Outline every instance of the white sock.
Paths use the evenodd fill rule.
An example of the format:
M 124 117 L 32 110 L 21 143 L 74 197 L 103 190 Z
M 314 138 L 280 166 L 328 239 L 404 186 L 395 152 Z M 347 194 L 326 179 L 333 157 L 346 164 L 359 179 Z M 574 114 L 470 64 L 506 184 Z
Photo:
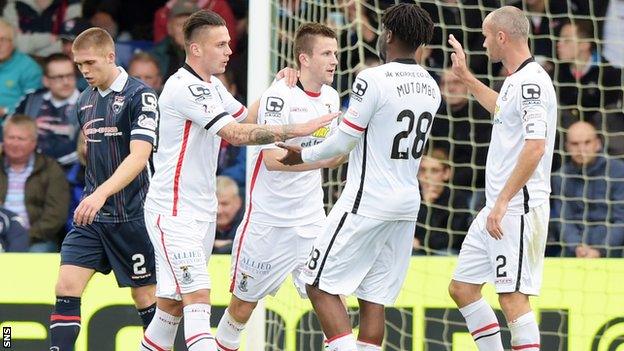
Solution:
M 151 322 L 145 332 L 140 347 L 140 351 L 150 351 L 162 349 L 167 350 L 172 350 L 176 334 L 182 316 L 177 317 L 169 314 L 157 308 L 156 309 L 155 314 Z
M 366 342 L 359 340 L 356 341 L 357 351 L 381 351 L 382 347 L 379 345 L 374 344 Z
M 482 297 L 481 299 L 466 306 L 459 309 L 466 321 L 468 328 L 480 351 L 504 351 L 500 335 L 500 328 L 496 317 L 493 310 Z
M 201 303 L 184 306 L 184 327 L 185 339 L 188 351 L 217 351 L 217 347 L 214 338 L 211 333 L 210 319 L 211 309 L 211 305 Z
M 224 351 L 236 351 L 240 346 L 241 337 L 241 333 L 245 328 L 246 323 L 240 323 L 234 320 L 229 313 L 229 309 L 226 309 L 218 325 L 216 336 L 216 342 L 219 350 Z
M 355 338 L 352 333 L 345 333 L 347 334 L 342 334 L 334 336 L 334 337 L 327 340 L 328 347 L 327 351 L 357 351 L 356 345 Z
M 508 323 L 511 334 L 511 340 L 512 350 L 533 351 L 540 351 L 540 335 L 538 325 L 534 313 L 531 311 Z

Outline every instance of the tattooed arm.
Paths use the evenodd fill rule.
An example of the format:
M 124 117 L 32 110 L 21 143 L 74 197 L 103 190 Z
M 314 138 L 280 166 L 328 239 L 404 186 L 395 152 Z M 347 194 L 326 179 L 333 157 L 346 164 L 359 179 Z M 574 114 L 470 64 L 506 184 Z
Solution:
M 243 145 L 254 145 L 267 144 L 279 141 L 282 141 L 296 137 L 309 135 L 318 129 L 329 124 L 335 118 L 340 114 L 328 114 L 301 124 L 277 125 L 264 125 L 242 124 L 234 122 L 229 123 L 221 128 L 217 134 L 231 144 L 238 146 Z

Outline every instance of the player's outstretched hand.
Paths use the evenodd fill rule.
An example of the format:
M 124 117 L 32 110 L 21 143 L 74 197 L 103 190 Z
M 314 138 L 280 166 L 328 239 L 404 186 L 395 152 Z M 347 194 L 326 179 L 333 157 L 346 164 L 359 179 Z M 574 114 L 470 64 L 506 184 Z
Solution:
M 276 145 L 286 150 L 288 152 L 281 158 L 277 160 L 284 165 L 295 165 L 302 164 L 303 162 L 301 155 L 302 148 L 297 145 L 287 145 L 281 142 Z
M 503 233 L 501 223 L 507 209 L 507 204 L 502 202 L 497 201 L 487 217 L 486 228 L 488 232 L 494 239 L 499 240 L 503 238 Z
M 470 73 L 467 67 L 466 62 L 466 56 L 462 46 L 460 42 L 455 38 L 453 34 L 449 35 L 448 43 L 450 44 L 454 51 L 451 55 L 452 65 L 452 69 L 453 73 L 461 79 L 465 79 Z
M 78 225 L 82 225 L 91 224 L 95 218 L 96 214 L 102 207 L 106 201 L 106 197 L 100 195 L 96 191 L 82 200 L 77 207 L 74 213 L 74 222 Z
M 280 80 L 280 79 L 284 78 L 287 86 L 292 88 L 296 85 L 299 78 L 299 71 L 289 67 L 286 67 L 279 71 L 276 76 L 276 80 Z
M 298 124 L 297 134 L 301 136 L 305 136 L 310 135 L 319 129 L 330 124 L 330 123 L 342 113 L 337 112 L 335 113 L 330 113 L 314 119 L 312 119 L 305 123 Z

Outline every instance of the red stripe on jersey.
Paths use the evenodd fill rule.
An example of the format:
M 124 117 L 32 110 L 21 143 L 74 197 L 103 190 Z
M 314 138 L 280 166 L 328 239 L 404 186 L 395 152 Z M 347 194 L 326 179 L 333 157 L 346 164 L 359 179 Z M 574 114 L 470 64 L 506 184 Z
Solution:
M 499 325 L 498 323 L 493 323 L 488 325 L 487 325 L 483 327 L 472 332 L 471 331 L 471 335 L 475 336 L 477 334 L 484 331 L 500 326 Z
M 238 349 L 231 349 L 224 346 L 220 343 L 219 342 L 219 341 L 215 339 L 217 345 L 220 350 L 227 351 L 238 351 Z
M 539 350 L 540 344 L 526 344 L 524 345 L 512 346 L 512 350 L 520 350 L 530 348 L 538 348 Z
M 256 180 L 259 172 L 260 167 L 262 163 L 263 156 L 263 152 L 260 150 L 254 169 L 251 179 L 250 185 L 249 200 L 249 204 L 246 213 L 246 217 L 244 225 L 240 237 L 236 254 L 235 270 L 231 281 L 230 290 L 231 294 L 234 290 L 236 276 L 238 269 L 238 264 L 243 242 L 247 229 L 249 222 L 252 209 L 252 198 Z
M 156 223 L 159 230 L 161 234 L 161 242 L 165 255 L 167 262 L 168 263 L 170 268 L 173 275 L 176 286 L 176 291 L 179 295 L 181 292 L 180 287 L 176 277 L 175 272 L 170 261 L 166 247 L 165 242 L 164 233 L 160 225 L 161 216 L 159 215 Z
M 192 127 L 192 121 L 188 120 L 185 123 L 185 124 L 180 152 L 179 154 L 174 177 L 173 190 L 173 204 L 172 215 L 177 217 L 177 210 L 179 194 L 179 180 L 180 176 L 189 136 L 191 125 Z
M 346 119 L 343 119 L 343 122 L 350 127 L 360 132 L 363 132 L 365 129 L 351 122 Z
M 319 97 L 321 94 L 321 92 L 318 92 L 318 93 L 305 90 L 304 91 L 308 96 L 313 97 Z
M 144 335 L 144 339 L 147 343 L 148 344 L 154 348 L 158 351 L 167 351 L 167 350 L 161 347 L 152 341 Z
M 54 314 L 53 313 L 50 317 L 50 320 L 53 321 L 80 321 L 82 317 L 78 316 L 69 316 Z
M 200 333 L 193 336 L 192 336 L 185 340 L 185 343 L 188 344 L 195 339 L 202 336 L 213 336 L 209 333 Z
M 232 115 L 235 119 L 236 118 L 242 114 L 245 110 L 245 106 L 241 106 L 241 107 L 237 112 Z
M 326 339 L 327 344 L 328 344 L 336 340 L 341 338 L 353 334 L 350 332 L 346 332 L 341 334 L 335 335 L 334 337 Z

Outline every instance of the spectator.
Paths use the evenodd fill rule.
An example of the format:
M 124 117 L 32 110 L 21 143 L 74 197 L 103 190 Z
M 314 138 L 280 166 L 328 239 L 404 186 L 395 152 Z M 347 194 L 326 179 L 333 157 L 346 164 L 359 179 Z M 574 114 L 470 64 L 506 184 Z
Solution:
M 16 46 L 21 52 L 40 57 L 46 57 L 53 53 L 61 52 L 61 42 L 58 37 L 62 29 L 63 23 L 67 20 L 79 17 L 82 11 L 81 0 L 66 0 L 62 1 L 48 0 L 16 0 L 14 1 L 9 1 L 4 11 L 4 19 L 16 29 Z
M 557 56 L 554 51 L 552 38 L 559 32 L 562 18 L 566 9 L 562 2 L 542 0 L 527 0 L 518 3 L 516 6 L 529 14 L 528 18 L 531 27 L 530 46 L 535 57 L 543 67 L 545 62 L 548 67 L 545 67 L 547 71 L 552 72 L 553 64 L 552 59 Z
M 198 9 L 208 9 L 220 15 L 225 20 L 228 31 L 231 37 L 230 47 L 234 54 L 236 53 L 238 39 L 237 32 L 238 34 L 237 21 L 228 1 L 224 0 L 169 0 L 164 6 L 157 10 L 154 16 L 154 27 L 153 32 L 154 38 L 154 42 L 159 42 L 172 34 L 170 34 L 169 25 L 169 19 L 174 8 L 178 5 L 183 4 L 183 6 L 194 7 Z
M 621 100 L 617 103 L 612 105 L 607 105 L 604 110 L 599 111 L 592 119 L 593 124 L 599 127 L 600 133 L 604 135 L 605 143 L 604 147 L 606 152 L 611 156 L 619 158 L 624 158 L 624 112 Z
M 87 144 L 83 133 L 79 133 L 78 136 L 76 146 L 76 151 L 78 158 L 78 162 L 72 166 L 67 173 L 67 179 L 69 184 L 70 198 L 70 202 L 65 233 L 69 232 L 73 227 L 73 216 L 76 208 L 82 199 L 85 185 L 86 158 L 87 156 Z
M 76 18 L 64 22 L 59 37 L 62 43 L 62 53 L 66 55 L 73 63 L 73 53 L 71 49 L 73 42 L 77 36 L 85 30 L 91 27 L 89 22 L 81 18 Z M 88 83 L 74 64 L 76 86 L 79 91 L 82 91 L 88 87 Z
M 160 70 L 158 61 L 150 54 L 145 52 L 139 52 L 132 57 L 128 65 L 128 74 L 133 77 L 140 79 L 159 94 L 162 89 L 162 76 Z
M 41 87 L 42 71 L 38 64 L 28 56 L 16 50 L 14 44 L 15 33 L 13 28 L 9 23 L 0 18 L 0 117 L 7 115 L 12 113 L 22 97 L 27 93 L 35 90 Z
M 449 155 L 454 171 L 452 177 L 451 184 L 458 186 L 482 189 L 485 185 L 485 166 L 491 133 L 491 118 L 489 113 L 479 104 L 469 100 L 467 88 L 451 70 L 447 68 L 442 75 L 440 85 L 441 91 L 444 101 L 432 127 L 431 139 L 434 146 L 444 148 Z
M 68 185 L 62 170 L 55 160 L 44 155 L 35 153 L 37 134 L 37 127 L 34 120 L 24 115 L 14 115 L 6 121 L 3 132 L 4 136 L 3 153 L 0 157 L 0 164 L 4 165 L 0 174 L 0 200 L 5 208 L 14 212 L 21 217 L 29 233 L 31 252 L 56 252 L 60 238 L 59 233 L 65 224 L 69 205 L 69 192 Z
M 22 224 L 22 219 L 14 213 L 0 206 L 0 252 L 28 252 L 29 248 L 29 240 L 28 233 Z
M 565 256 L 590 258 L 605 257 L 621 257 L 624 244 L 624 162 L 614 159 L 608 159 L 600 155 L 602 144 L 596 133 L 596 129 L 591 124 L 581 121 L 573 124 L 568 131 L 565 147 L 571 158 L 565 163 L 560 171 L 554 174 L 552 181 L 553 217 L 553 229 L 555 233 L 562 233 L 562 242 Z
M 422 157 L 418 177 L 421 189 L 422 199 L 417 221 L 413 248 L 415 254 L 423 254 L 446 255 L 458 253 L 469 225 L 470 215 L 468 209 L 469 202 L 467 194 L 459 190 L 452 189 L 448 186 L 448 182 L 451 177 L 452 171 L 448 163 L 448 156 L 442 148 L 434 148 L 431 153 Z
M 168 12 L 167 31 L 168 35 L 157 44 L 153 49 L 152 53 L 159 62 L 160 70 L 165 81 L 183 65 L 185 60 L 183 24 L 190 15 L 199 9 L 193 0 L 176 0 Z
M 587 115 L 588 110 L 595 112 L 601 107 L 615 103 L 622 97 L 621 76 L 621 71 L 613 67 L 601 56 L 596 47 L 594 36 L 594 27 L 591 20 L 577 20 L 563 24 L 561 29 L 560 38 L 557 44 L 558 57 L 561 62 L 556 79 L 559 89 L 559 104 L 565 107 L 579 109 L 581 119 L 585 120 L 592 115 Z
M 39 151 L 45 155 L 54 158 L 64 167 L 68 167 L 77 162 L 76 147 L 76 135 L 79 128 L 78 123 L 73 114 L 76 102 L 80 94 L 76 87 L 74 64 L 69 57 L 58 52 L 46 58 L 44 65 L 44 74 L 43 83 L 45 87 L 27 95 L 22 101 L 16 110 L 17 114 L 27 115 L 36 120 L 38 132 L 37 146 Z
M 244 210 L 241 197 L 239 193 L 239 188 L 234 180 L 226 176 L 217 176 L 216 192 L 218 203 L 216 234 L 215 241 L 213 249 L 213 253 L 218 254 L 227 254 L 231 253 L 233 241 L 235 237 L 237 229 L 242 220 L 244 214 Z
M 450 59 L 441 48 L 446 47 L 449 34 L 452 34 L 462 42 L 468 53 L 467 62 L 472 71 L 478 74 L 484 74 L 488 73 L 488 63 L 482 46 L 483 42 L 483 37 L 479 34 L 485 13 L 480 10 L 479 7 L 490 8 L 499 7 L 500 3 L 494 0 L 441 0 L 434 4 L 430 2 L 421 2 L 420 6 L 428 12 L 435 23 L 440 23 L 445 25 L 435 27 L 432 40 L 429 46 L 432 47 L 431 59 L 435 64 L 436 67 L 441 67 L 450 66 Z

